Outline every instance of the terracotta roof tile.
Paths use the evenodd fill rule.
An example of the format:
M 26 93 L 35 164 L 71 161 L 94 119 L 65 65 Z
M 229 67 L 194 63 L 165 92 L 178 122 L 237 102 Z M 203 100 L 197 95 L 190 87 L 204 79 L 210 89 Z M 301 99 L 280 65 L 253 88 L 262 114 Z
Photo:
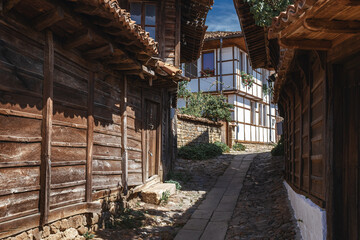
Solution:
M 243 34 L 242 33 L 241 31 L 215 31 L 213 32 L 206 32 L 205 35 L 205 40 L 210 40 L 222 38 L 234 36 L 239 35 Z

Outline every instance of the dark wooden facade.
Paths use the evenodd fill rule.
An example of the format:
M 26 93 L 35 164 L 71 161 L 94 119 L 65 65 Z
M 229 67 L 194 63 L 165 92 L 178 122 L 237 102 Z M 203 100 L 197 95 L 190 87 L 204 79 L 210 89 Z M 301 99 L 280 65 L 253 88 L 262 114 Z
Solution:
M 285 162 L 285 179 L 295 191 L 309 198 L 320 207 L 326 209 L 327 239 L 360 239 L 360 174 L 359 170 L 360 158 L 360 101 L 359 97 L 360 85 L 360 48 L 358 43 L 360 39 L 360 2 L 355 0 L 336 1 L 332 0 L 319 1 L 307 0 L 298 0 L 273 20 L 272 25 L 266 29 L 266 52 L 260 46 L 257 51 L 267 56 L 272 67 L 276 69 L 277 75 L 274 92 L 274 101 L 278 103 L 281 114 L 284 118 Z
M 174 129 L 171 113 L 171 109 L 176 100 L 177 82 L 183 80 L 180 70 L 173 65 L 180 65 L 180 28 L 175 27 L 180 23 L 180 1 L 162 1 L 165 9 L 159 8 L 169 22 L 159 25 L 159 36 L 166 36 L 157 43 L 132 22 L 128 13 L 115 1 L 59 1 L 25 0 L 21 1 L 5 0 L 1 2 L 0 31 L 0 238 L 8 236 L 73 215 L 101 210 L 97 200 L 111 193 L 116 193 L 144 183 L 152 176 L 157 175 L 161 177 L 170 169 L 174 151 Z

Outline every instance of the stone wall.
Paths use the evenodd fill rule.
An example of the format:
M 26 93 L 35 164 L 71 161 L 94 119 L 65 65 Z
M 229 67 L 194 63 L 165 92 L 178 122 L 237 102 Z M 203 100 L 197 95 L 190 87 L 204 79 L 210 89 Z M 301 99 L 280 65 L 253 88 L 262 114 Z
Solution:
M 105 229 L 105 226 L 109 224 L 119 212 L 122 209 L 127 205 L 123 198 L 116 194 L 113 194 L 104 198 L 99 201 L 101 208 L 96 212 L 81 214 L 58 220 L 42 227 L 33 228 L 11 237 L 5 238 L 7 240 L 86 240 L 85 236 L 86 234 L 90 235 L 101 229 Z
M 177 139 L 178 147 L 181 147 L 190 144 L 208 143 L 212 143 L 218 141 L 225 142 L 225 124 L 221 122 L 214 122 L 204 118 L 199 118 L 188 115 L 182 114 L 177 114 Z

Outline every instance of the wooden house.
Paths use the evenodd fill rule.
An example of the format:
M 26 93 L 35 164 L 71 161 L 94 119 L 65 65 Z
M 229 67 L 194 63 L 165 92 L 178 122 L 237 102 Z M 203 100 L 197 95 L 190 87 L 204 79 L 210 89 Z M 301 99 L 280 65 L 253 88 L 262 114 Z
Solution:
M 185 80 L 179 68 L 180 63 L 197 59 L 206 29 L 205 22 L 206 15 L 212 4 L 211 0 L 196 1 L 192 0 L 127 1 L 107 0 L 0 0 L 0 238 L 8 236 L 73 215 L 90 212 L 101 209 L 97 201 L 109 193 L 118 193 L 147 182 L 149 178 L 156 176 L 163 177 L 169 169 L 174 155 L 173 146 L 176 142 L 172 125 L 171 107 L 176 106 L 177 82 Z
M 256 26 L 247 4 L 240 0 L 234 0 L 241 21 L 250 53 L 251 61 L 259 67 L 275 68 L 277 74 L 273 100 L 279 104 L 280 113 L 284 117 L 285 161 L 285 177 L 290 199 L 295 211 L 296 218 L 303 220 L 299 225 L 304 239 L 360 239 L 360 233 L 360 126 L 360 0 L 297 0 L 277 17 L 273 19 L 272 25 L 265 29 Z
M 277 110 L 276 105 L 270 103 L 271 92 L 269 84 L 267 80 L 271 74 L 269 70 L 262 68 L 253 69 L 250 64 L 243 33 L 239 32 L 206 32 L 205 39 L 201 54 L 198 60 L 194 62 L 185 64 L 184 72 L 186 76 L 190 78 L 188 86 L 189 90 L 193 92 L 197 92 L 201 91 L 205 93 L 218 94 L 222 93 L 234 107 L 231 118 L 233 126 L 231 136 L 234 136 L 234 142 L 249 143 L 254 143 L 258 144 L 276 142 L 276 120 Z M 243 73 L 253 76 L 253 82 L 251 86 L 246 86 L 241 74 Z M 178 107 L 185 107 L 186 101 L 178 101 Z

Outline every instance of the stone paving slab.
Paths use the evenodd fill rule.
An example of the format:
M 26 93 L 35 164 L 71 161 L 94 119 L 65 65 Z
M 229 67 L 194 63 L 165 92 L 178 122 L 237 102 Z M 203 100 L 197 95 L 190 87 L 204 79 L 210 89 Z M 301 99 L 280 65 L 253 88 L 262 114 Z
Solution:
M 237 202 L 248 169 L 252 161 L 257 154 L 243 154 L 233 156 L 232 162 L 222 176 L 219 177 L 215 185 L 206 196 L 205 200 L 199 205 L 197 209 L 192 215 L 190 219 L 186 224 L 179 232 L 175 238 L 175 240 L 190 240 L 194 239 L 209 240 L 224 240 L 228 228 L 228 224 L 231 218 Z
M 209 222 L 209 223 L 206 228 L 200 239 L 203 240 L 220 240 L 224 239 L 225 236 L 227 231 L 228 225 L 228 223 L 226 222 Z

